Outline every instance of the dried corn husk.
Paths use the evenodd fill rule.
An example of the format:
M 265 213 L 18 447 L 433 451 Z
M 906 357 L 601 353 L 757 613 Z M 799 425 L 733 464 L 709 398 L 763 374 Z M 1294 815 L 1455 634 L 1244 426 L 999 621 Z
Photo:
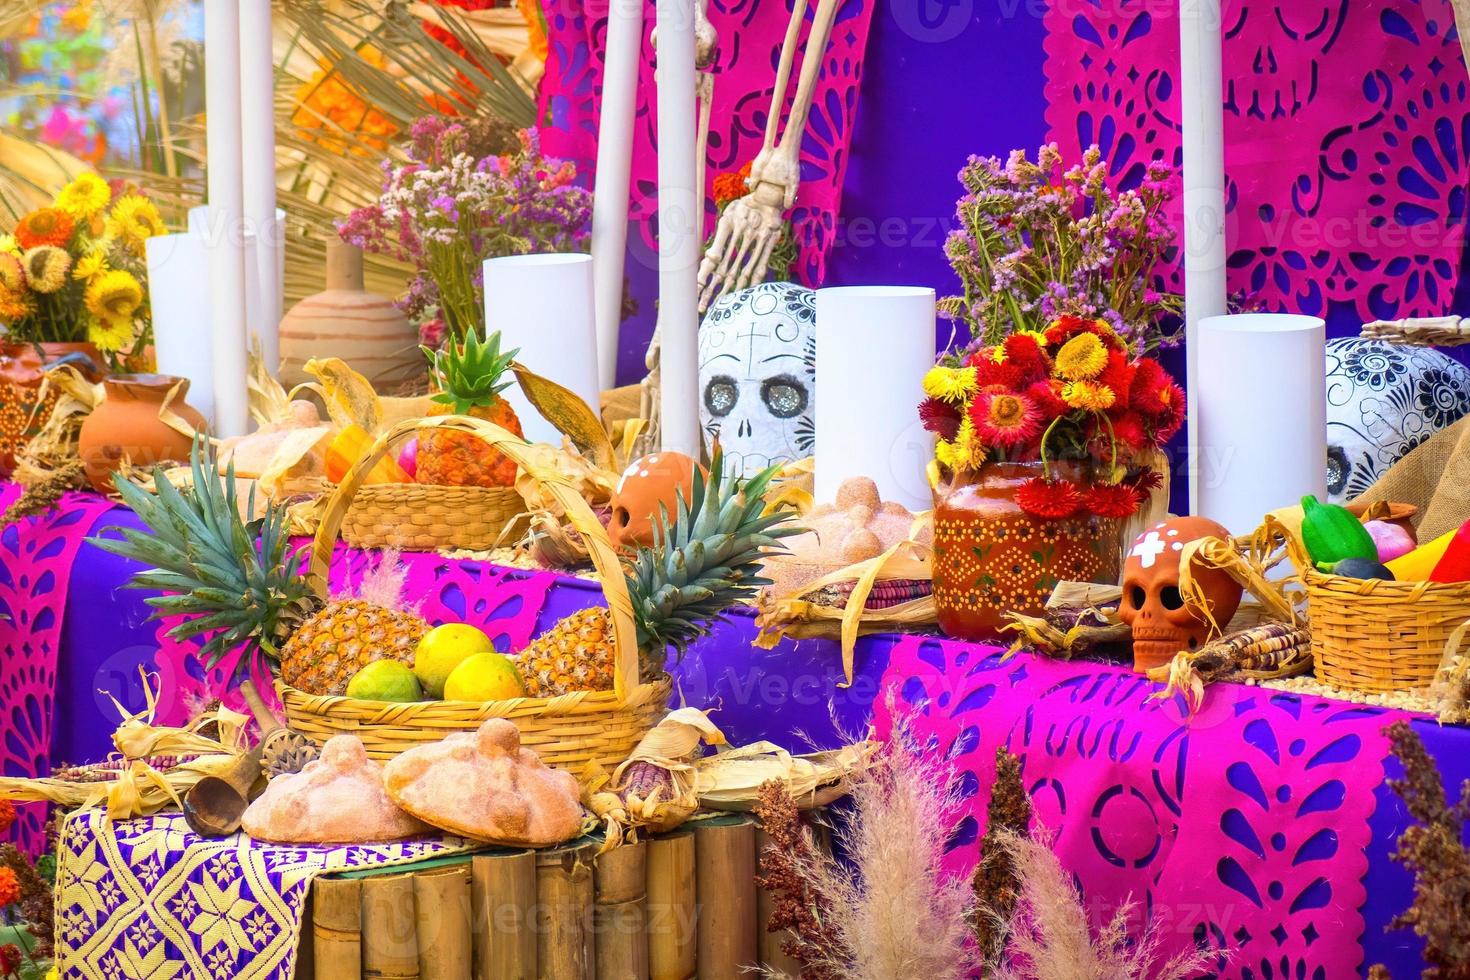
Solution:
M 644 736 L 631 755 L 609 776 L 594 766 L 585 796 L 589 807 L 606 826 L 603 852 L 634 840 L 639 830 L 654 833 L 666 832 L 684 823 L 699 809 L 699 799 L 695 789 L 695 764 L 705 745 L 724 745 L 725 737 L 701 710 L 687 707 L 674 710 Z
M 1007 652 L 1007 658 L 1024 648 L 1034 650 L 1056 659 L 1069 660 L 1076 655 L 1101 645 L 1129 641 L 1131 628 L 1117 618 L 1116 608 L 1102 608 L 1095 605 L 1063 606 L 1049 603 L 1042 616 L 1034 617 L 1012 612 L 1007 615 L 1008 622 L 1001 630 L 1016 633 L 1016 638 Z
M 171 805 L 180 806 L 181 796 L 203 777 L 223 773 L 235 764 L 237 755 L 203 755 L 162 773 L 141 759 L 134 759 L 112 779 L 96 782 L 81 782 L 52 778 L 35 779 L 0 777 L 0 798 L 26 802 L 47 802 L 70 808 L 89 808 L 105 805 L 109 819 L 118 820 L 149 815 Z
M 1470 720 L 1470 653 L 1464 649 L 1466 636 L 1470 629 L 1470 620 L 1454 629 L 1447 642 L 1444 653 L 1429 691 L 1430 698 L 1438 704 L 1437 715 L 1441 723 L 1462 724 Z
M 794 510 L 799 514 L 805 514 L 814 505 L 814 457 L 805 458 L 786 463 L 771 481 L 764 497 L 767 514 L 783 506 Z
M 1240 630 L 1204 644 L 1194 651 L 1181 651 L 1169 663 L 1148 671 L 1148 679 L 1166 684 L 1165 688 L 1150 696 L 1150 700 L 1165 699 L 1182 692 L 1191 711 L 1197 711 L 1203 700 L 1206 685 L 1219 680 L 1276 679 L 1297 676 L 1311 671 L 1310 633 L 1305 627 L 1290 623 L 1274 622 Z
M 783 782 L 799 808 L 806 809 L 825 805 L 847 794 L 852 777 L 867 768 L 880 746 L 876 741 L 864 740 L 834 750 L 798 755 L 765 741 L 719 752 L 695 762 L 696 789 L 701 807 L 718 810 L 748 811 L 756 804 L 760 785 L 772 779 Z
M 103 385 L 90 383 L 78 370 L 70 365 L 60 365 L 46 372 L 37 391 L 36 404 L 41 405 L 53 390 L 58 393 L 56 404 L 41 428 L 18 453 L 15 475 L 17 481 L 28 485 L 45 481 L 67 464 L 77 459 L 77 444 L 82 423 L 103 397 Z M 86 481 L 79 477 L 75 485 L 80 486 Z
M 145 708 L 136 714 L 129 714 L 112 695 L 107 694 L 123 720 L 112 736 L 114 746 L 126 760 L 145 760 L 165 756 L 204 755 L 219 754 L 234 755 L 246 748 L 246 727 L 251 719 L 220 704 L 189 729 L 153 725 L 156 714 L 158 694 L 148 674 L 140 666 L 139 671 L 145 696 Z M 219 737 L 213 738 L 200 734 L 196 729 L 212 722 Z

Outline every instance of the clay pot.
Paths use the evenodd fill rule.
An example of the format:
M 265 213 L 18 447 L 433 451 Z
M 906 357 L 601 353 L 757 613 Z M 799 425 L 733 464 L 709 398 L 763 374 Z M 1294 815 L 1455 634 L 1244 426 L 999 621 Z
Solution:
M 1039 463 L 990 463 L 969 480 L 935 489 L 933 593 L 938 622 L 944 634 L 966 640 L 999 640 L 1007 612 L 1038 616 L 1059 581 L 1116 583 L 1119 570 L 1121 521 L 1088 516 L 1049 521 L 1029 515 L 1015 501 L 1015 491 L 1025 482 L 1044 473 Z M 1059 476 L 1077 479 L 1077 472 L 1060 472 Z
M 94 383 L 102 378 L 104 361 L 96 347 L 89 343 L 46 343 L 0 342 L 0 477 L 7 477 L 14 471 L 16 454 L 46 424 L 60 392 L 53 386 L 39 405 L 38 396 L 45 369 L 63 363 L 77 367 L 88 380 Z
M 304 364 L 313 358 L 339 357 L 369 380 L 380 392 L 389 393 L 417 386 L 426 374 L 426 361 L 418 347 L 418 333 L 390 299 L 365 291 L 362 250 L 334 239 L 327 243 L 326 290 L 300 300 L 283 318 L 280 325 L 280 381 L 288 388 L 314 379 L 305 373 Z
M 89 483 L 101 493 L 113 489 L 111 478 L 126 457 L 135 466 L 150 467 L 156 464 L 188 462 L 193 439 L 162 421 L 160 412 L 170 391 L 178 384 L 178 391 L 168 409 L 201 433 L 208 427 L 201 414 L 185 402 L 189 381 L 165 374 L 113 375 L 104 381 L 105 398 L 84 421 L 79 435 L 78 453 L 84 464 Z
M 678 498 L 681 493 L 687 502 L 692 498 L 694 474 L 697 465 L 692 458 L 682 453 L 667 451 L 644 456 L 631 463 L 623 474 L 611 499 L 611 513 L 608 523 L 609 538 L 614 547 L 628 549 L 652 546 L 655 542 L 661 506 L 672 523 L 678 512 Z

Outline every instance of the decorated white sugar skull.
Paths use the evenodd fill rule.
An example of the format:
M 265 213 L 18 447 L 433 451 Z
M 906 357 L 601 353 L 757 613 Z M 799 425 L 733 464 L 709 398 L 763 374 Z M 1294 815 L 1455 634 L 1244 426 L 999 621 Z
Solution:
M 1191 576 L 1209 608 L 1210 618 L 1180 591 L 1181 556 L 1186 544 L 1208 536 L 1229 540 L 1228 529 L 1209 519 L 1191 516 L 1168 520 L 1144 531 L 1133 544 L 1124 566 L 1123 591 L 1119 614 L 1132 630 L 1135 670 L 1143 671 L 1169 662 L 1179 651 L 1194 650 L 1209 637 L 1211 616 L 1221 629 L 1236 614 L 1242 595 L 1242 587 L 1224 571 L 1203 565 L 1198 559 L 1191 563 Z
M 805 458 L 812 454 L 814 443 L 815 292 L 797 285 L 782 282 L 761 284 L 723 296 L 711 306 L 699 329 L 701 422 L 711 442 L 717 437 L 733 472 L 750 477 L 771 464 Z
M 1470 370 L 1439 351 L 1361 338 L 1342 338 L 1329 341 L 1326 347 L 1327 441 L 1327 484 L 1330 501 L 1343 504 L 1371 486 L 1393 464 L 1425 440 L 1470 412 Z

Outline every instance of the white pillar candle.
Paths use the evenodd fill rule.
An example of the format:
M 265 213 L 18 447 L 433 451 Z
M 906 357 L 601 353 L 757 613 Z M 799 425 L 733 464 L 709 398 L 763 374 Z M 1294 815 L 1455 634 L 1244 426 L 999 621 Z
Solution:
M 241 54 L 241 102 L 243 145 L 243 205 L 246 232 L 255 235 L 255 265 L 259 287 L 248 295 L 247 332 L 259 342 L 266 366 L 274 376 L 279 370 L 279 326 L 283 311 L 284 214 L 276 208 L 274 101 L 274 68 L 270 0 L 239 0 L 239 42 Z
M 1197 381 L 1195 426 L 1198 432 L 1199 472 L 1196 481 L 1200 515 L 1216 520 L 1236 534 L 1250 534 L 1269 511 L 1297 503 L 1305 493 L 1326 499 L 1325 323 L 1321 318 L 1273 313 L 1208 317 L 1199 322 L 1197 344 L 1201 368 Z
M 264 330 L 256 329 L 256 324 L 265 324 L 269 319 L 264 311 L 268 289 L 261 284 L 270 280 L 260 260 L 261 236 L 248 226 L 244 234 L 246 351 L 250 351 L 254 342 L 259 343 L 267 364 L 279 366 L 279 316 L 268 339 Z M 222 219 L 207 206 L 200 206 L 188 210 L 188 227 L 190 232 L 207 241 L 221 224 Z M 284 242 L 285 210 L 275 209 L 274 231 L 277 241 Z M 283 278 L 284 249 L 278 249 L 275 255 L 277 279 Z
M 226 437 L 246 434 L 248 424 L 244 240 L 239 26 L 238 0 L 204 0 L 205 32 L 208 198 L 212 217 L 208 243 L 211 301 L 208 310 L 214 362 L 215 434 Z
M 593 264 L 599 383 L 606 390 L 616 386 L 619 334 L 622 311 L 633 129 L 643 30 L 643 0 L 612 0 L 609 7 L 595 177 L 591 245 Z
M 935 360 L 936 299 L 934 289 L 918 287 L 859 286 L 818 289 L 816 296 L 815 467 L 815 495 L 817 502 L 833 502 L 841 481 L 859 475 L 873 478 L 884 500 L 895 501 L 915 510 L 926 510 L 932 505 L 924 468 L 932 451 L 932 440 L 917 421 L 916 406 L 923 400 L 922 379 Z
M 537 374 L 550 379 L 581 396 L 597 414 L 600 389 L 595 355 L 596 339 L 593 310 L 593 257 L 583 254 L 534 254 L 487 259 L 483 265 L 486 332 L 500 330 L 503 350 L 519 348 L 518 361 Z M 502 393 L 517 412 L 529 441 L 561 445 L 562 433 L 533 409 L 517 384 Z
M 146 243 L 149 289 L 156 361 L 159 373 L 190 379 L 188 401 L 214 425 L 214 400 L 211 332 L 205 328 L 206 312 L 209 308 L 209 258 L 205 238 L 200 234 L 180 233 L 152 237 Z
M 698 410 L 697 295 L 696 280 L 701 247 L 696 234 L 696 213 L 701 204 L 696 185 L 696 92 L 693 0 L 656 0 L 657 34 L 658 170 L 660 377 L 661 388 L 660 419 L 662 448 L 699 457 L 702 443 Z
M 1220 0 L 1185 0 L 1180 7 L 1181 53 L 1180 94 L 1182 106 L 1182 146 L 1184 285 L 1186 332 L 1186 387 L 1188 402 L 1189 466 L 1191 511 L 1199 513 L 1200 458 L 1197 426 L 1199 367 L 1203 362 L 1198 355 L 1198 324 L 1203 318 L 1224 314 L 1227 308 L 1223 136 L 1222 43 Z

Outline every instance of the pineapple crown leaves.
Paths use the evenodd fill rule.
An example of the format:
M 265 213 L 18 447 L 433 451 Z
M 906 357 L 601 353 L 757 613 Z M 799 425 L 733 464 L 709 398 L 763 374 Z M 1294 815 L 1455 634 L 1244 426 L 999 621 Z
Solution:
M 247 502 L 247 518 L 241 519 L 233 464 L 222 475 L 205 439 L 198 438 L 191 452 L 192 486 L 182 492 L 158 469 L 154 470 L 154 494 L 118 477 L 114 482 L 125 503 L 132 508 L 147 530 L 115 526 L 109 529 L 121 537 L 91 537 L 89 543 L 105 551 L 152 566 L 129 579 L 128 587 L 164 593 L 145 599 L 156 619 L 179 614 L 188 617 L 167 633 L 177 641 L 207 635 L 199 654 L 209 668 L 242 645 L 251 655 L 258 649 L 272 657 L 296 623 L 316 601 L 300 570 L 300 555 L 287 553 L 289 542 L 286 511 L 271 504 L 257 520 L 253 487 Z
M 456 414 L 466 414 L 474 407 L 486 408 L 495 404 L 500 392 L 511 386 L 512 380 L 501 381 L 519 353 L 519 348 L 501 353 L 501 334 L 495 330 L 483 344 L 474 330 L 468 330 L 462 345 L 450 339 L 442 351 L 421 347 L 430 364 L 431 375 L 442 391 L 432 398 L 437 403 L 451 405 Z
M 760 574 L 764 558 L 783 547 L 779 539 L 804 531 L 790 523 L 790 511 L 765 512 L 764 494 L 779 467 L 772 466 L 746 481 L 725 470 L 723 455 L 716 451 L 710 466 L 708 480 L 696 469 L 692 494 L 688 500 L 679 492 L 676 517 L 671 523 L 666 512 L 661 512 L 656 547 L 639 549 L 627 575 L 640 650 L 661 668 L 663 653 L 671 646 L 680 658 L 692 641 L 709 632 L 709 626 L 737 601 L 751 597 L 769 581 Z

